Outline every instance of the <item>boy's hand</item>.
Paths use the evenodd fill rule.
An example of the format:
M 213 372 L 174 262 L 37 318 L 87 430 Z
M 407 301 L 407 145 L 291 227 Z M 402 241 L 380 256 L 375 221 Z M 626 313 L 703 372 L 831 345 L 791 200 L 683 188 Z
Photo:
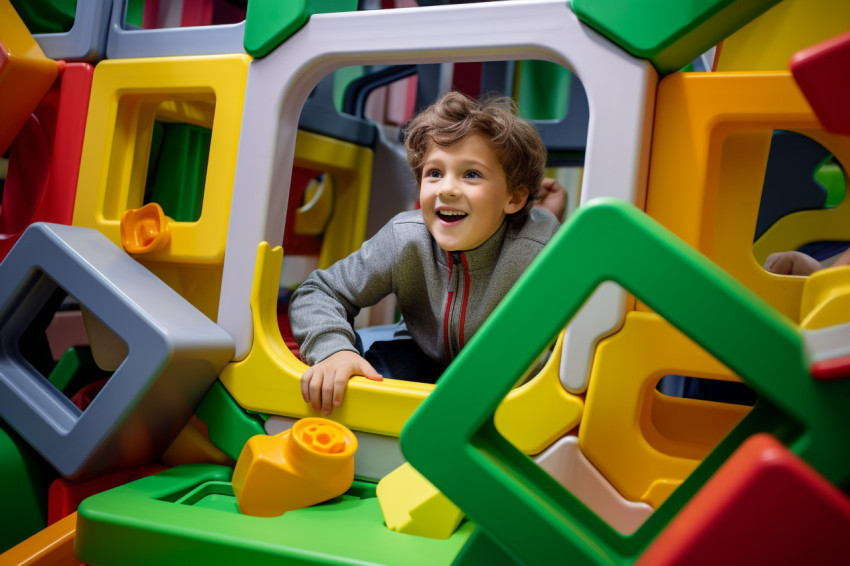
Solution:
M 564 188 L 553 178 L 546 177 L 542 182 L 538 200 L 534 204 L 535 207 L 543 208 L 553 212 L 559 221 L 563 221 L 563 216 L 566 208 L 567 200 L 567 194 Z
M 349 378 L 360 375 L 372 380 L 382 381 L 383 377 L 363 358 L 355 352 L 344 350 L 330 356 L 306 370 L 301 378 L 301 390 L 304 401 L 311 404 L 315 410 L 322 410 L 323 414 L 328 415 L 332 412 L 333 406 L 341 406 Z
M 824 267 L 815 259 L 803 253 L 795 251 L 786 251 L 784 252 L 777 252 L 769 255 L 764 265 L 766 270 L 776 274 L 787 275 L 800 275 L 807 276 Z

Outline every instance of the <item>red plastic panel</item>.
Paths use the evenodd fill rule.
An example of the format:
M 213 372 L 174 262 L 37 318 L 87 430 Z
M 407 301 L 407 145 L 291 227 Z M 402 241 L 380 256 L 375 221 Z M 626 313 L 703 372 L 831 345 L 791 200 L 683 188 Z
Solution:
M 850 135 L 850 31 L 798 52 L 791 57 L 790 69 L 794 77 L 824 128 L 831 133 Z
M 850 529 L 850 499 L 768 433 L 750 437 L 741 446 L 671 522 L 636 563 L 645 566 L 677 565 L 698 566 L 714 566 L 720 564 L 850 564 L 850 548 L 845 541 Z

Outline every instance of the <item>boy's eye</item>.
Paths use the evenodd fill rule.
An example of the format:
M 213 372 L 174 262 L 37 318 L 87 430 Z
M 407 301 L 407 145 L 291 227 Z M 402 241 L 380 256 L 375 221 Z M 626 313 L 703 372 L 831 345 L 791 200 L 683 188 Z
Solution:
M 474 171 L 470 171 L 466 172 L 465 177 L 470 178 L 480 178 L 481 176 L 480 172 Z
M 440 171 L 435 169 L 431 169 L 431 170 L 426 171 L 425 176 L 428 177 L 433 178 L 437 178 L 441 177 L 441 173 Z

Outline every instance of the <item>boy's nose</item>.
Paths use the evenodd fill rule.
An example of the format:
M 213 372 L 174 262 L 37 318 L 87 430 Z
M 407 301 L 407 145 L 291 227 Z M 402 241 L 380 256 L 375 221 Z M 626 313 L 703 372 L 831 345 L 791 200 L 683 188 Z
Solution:
M 438 196 L 451 197 L 457 197 L 460 193 L 459 182 L 453 177 L 446 176 L 443 180 L 438 190 Z

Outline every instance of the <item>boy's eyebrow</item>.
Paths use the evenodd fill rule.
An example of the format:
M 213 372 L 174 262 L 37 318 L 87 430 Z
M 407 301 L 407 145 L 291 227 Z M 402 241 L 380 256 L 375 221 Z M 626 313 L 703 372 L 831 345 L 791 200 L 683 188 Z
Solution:
M 491 170 L 494 168 L 487 165 L 485 162 L 474 159 L 471 159 L 460 162 L 460 165 L 465 168 L 472 167 L 482 169 Z M 437 164 L 438 165 L 444 165 L 444 160 L 437 158 L 431 158 L 423 161 L 423 168 L 429 165 Z

